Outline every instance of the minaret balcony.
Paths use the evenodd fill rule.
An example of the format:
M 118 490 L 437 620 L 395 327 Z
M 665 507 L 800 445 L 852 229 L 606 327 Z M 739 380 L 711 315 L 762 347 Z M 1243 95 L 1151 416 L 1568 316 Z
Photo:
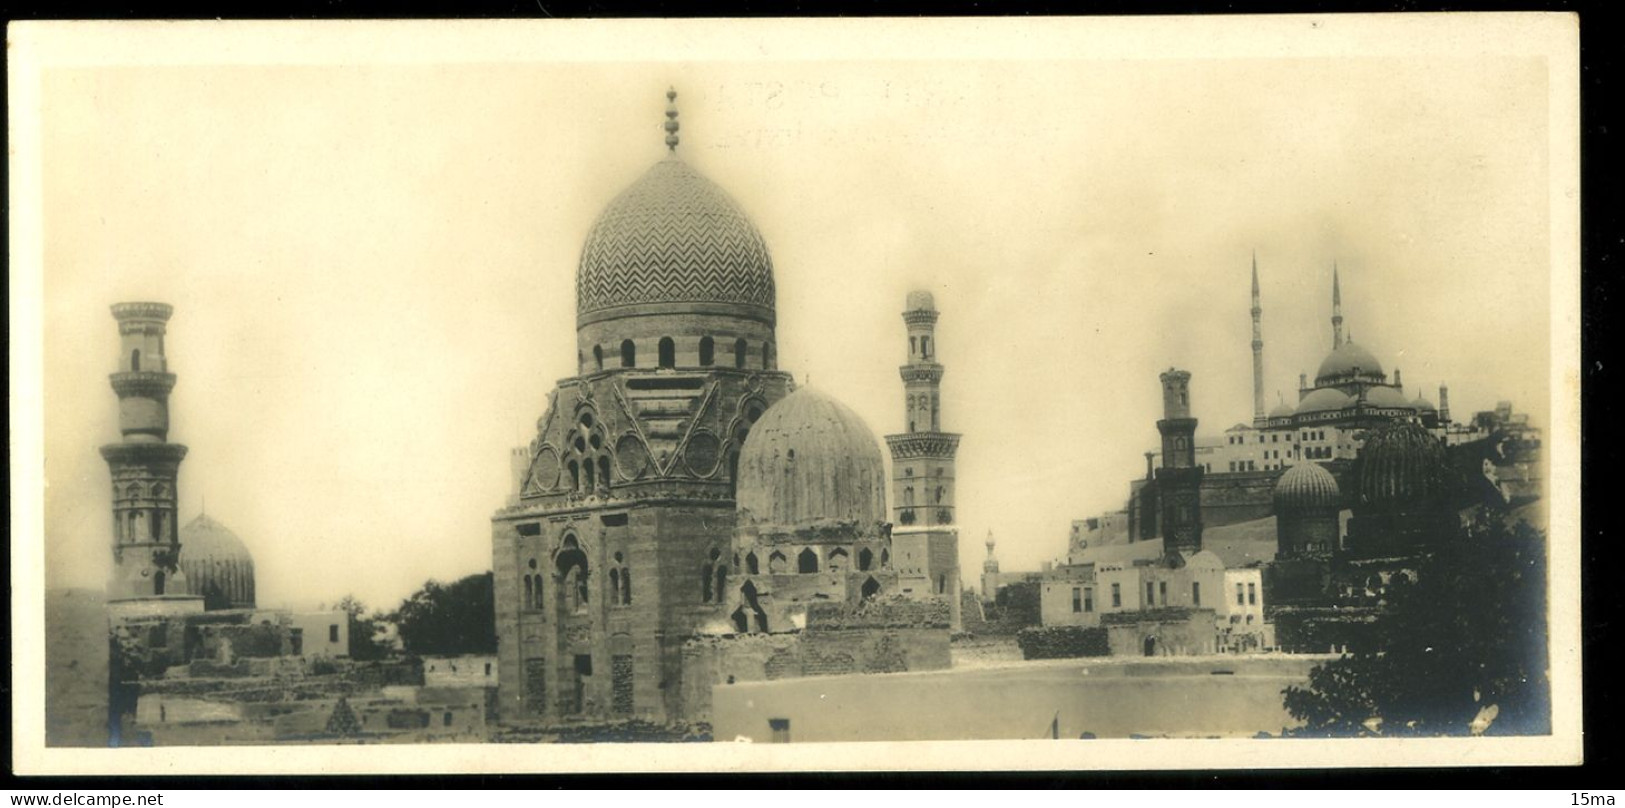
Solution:
M 930 362 L 918 362 L 904 365 L 899 368 L 902 379 L 905 383 L 918 382 L 929 382 L 933 383 L 940 382 L 944 372 L 944 366 L 938 363 Z
M 173 373 L 150 371 L 126 371 L 111 374 L 110 378 L 113 389 L 120 398 L 131 397 L 166 398 L 175 385 L 177 377 Z
M 961 436 L 953 433 L 931 432 L 914 432 L 886 436 L 886 440 L 890 448 L 893 459 L 926 458 L 952 459 L 957 451 L 957 446 Z

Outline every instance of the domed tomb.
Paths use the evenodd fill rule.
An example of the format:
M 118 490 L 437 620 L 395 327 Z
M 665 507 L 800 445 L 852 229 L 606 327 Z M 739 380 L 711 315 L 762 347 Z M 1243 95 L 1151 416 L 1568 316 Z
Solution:
M 180 565 L 189 582 L 191 593 L 203 596 L 206 610 L 255 608 L 255 575 L 253 558 L 245 543 L 231 530 L 205 514 L 201 514 L 180 530 L 181 557 Z
M 675 155 L 656 163 L 603 210 L 591 229 L 583 247 L 577 273 L 577 322 L 617 308 L 667 304 L 720 304 L 772 322 L 775 303 L 775 289 L 771 258 L 765 241 L 752 222 L 722 189 L 707 179 Z
M 1292 466 L 1279 478 L 1273 492 L 1273 500 L 1276 511 L 1335 508 L 1340 504 L 1340 489 L 1334 476 L 1317 462 L 1303 462 Z
M 1369 434 L 1358 456 L 1358 503 L 1367 507 L 1400 508 L 1438 503 L 1448 496 L 1449 468 L 1443 443 L 1412 420 L 1393 422 Z
M 875 436 L 859 415 L 841 403 L 818 391 L 803 387 L 770 407 L 752 428 L 739 456 L 737 502 L 739 525 L 760 528 L 763 532 L 809 530 L 854 530 L 861 534 L 875 533 L 886 518 L 884 462 Z

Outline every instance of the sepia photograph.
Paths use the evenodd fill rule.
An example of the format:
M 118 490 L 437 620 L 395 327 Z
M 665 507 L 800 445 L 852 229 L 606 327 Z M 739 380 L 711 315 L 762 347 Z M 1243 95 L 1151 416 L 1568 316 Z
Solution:
M 1559 13 L 1068 19 L 25 23 L 10 26 L 14 766 L 37 773 L 128 774 L 154 759 L 187 773 L 1184 768 L 1579 763 L 1579 19 Z

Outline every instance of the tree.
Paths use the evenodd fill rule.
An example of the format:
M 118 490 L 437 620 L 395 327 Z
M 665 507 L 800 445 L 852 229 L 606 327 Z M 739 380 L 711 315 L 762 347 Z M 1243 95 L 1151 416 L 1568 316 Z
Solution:
M 404 602 L 389 618 L 397 625 L 406 652 L 419 655 L 494 654 L 497 646 L 494 613 L 493 573 L 487 572 L 469 576 L 447 585 L 432 579 Z
M 1284 692 L 1284 706 L 1305 725 L 1292 734 L 1326 736 L 1383 735 L 1546 734 L 1550 728 L 1550 708 L 1546 645 L 1546 553 L 1544 533 L 1521 521 L 1511 526 L 1504 512 L 1486 508 L 1454 541 L 1447 542 L 1420 564 L 1416 582 L 1393 586 L 1386 608 L 1376 621 L 1374 647 L 1314 668 L 1307 688 L 1289 687 Z
M 390 648 L 379 639 L 379 635 L 384 629 L 385 616 L 377 614 L 366 616 L 367 608 L 363 603 L 352 595 L 347 595 L 333 606 L 337 610 L 344 611 L 348 616 L 348 623 L 350 643 L 350 658 L 359 661 L 369 661 L 381 659 L 388 655 Z

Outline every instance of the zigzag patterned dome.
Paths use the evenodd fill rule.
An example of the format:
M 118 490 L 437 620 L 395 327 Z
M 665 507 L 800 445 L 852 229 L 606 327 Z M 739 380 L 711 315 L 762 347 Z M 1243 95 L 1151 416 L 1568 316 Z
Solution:
M 651 304 L 723 303 L 759 309 L 771 323 L 776 300 L 770 254 L 759 231 L 725 192 L 674 156 L 657 163 L 609 204 L 592 227 L 583 248 L 577 274 L 578 319 L 618 307 Z

